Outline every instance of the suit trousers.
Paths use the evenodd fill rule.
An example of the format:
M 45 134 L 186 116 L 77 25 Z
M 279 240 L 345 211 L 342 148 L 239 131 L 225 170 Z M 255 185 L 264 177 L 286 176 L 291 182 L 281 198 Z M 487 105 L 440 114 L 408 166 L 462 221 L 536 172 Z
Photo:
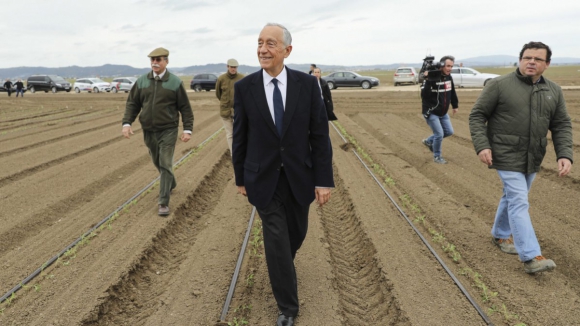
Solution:
M 144 141 L 149 150 L 149 153 L 155 166 L 160 173 L 160 184 L 158 205 L 169 205 L 170 195 L 172 189 L 176 187 L 177 183 L 173 171 L 173 159 L 178 130 L 177 127 L 160 131 L 144 131 Z
M 286 316 L 293 317 L 298 314 L 299 308 L 296 273 L 294 263 L 294 259 L 297 251 L 301 246 L 306 236 L 308 225 L 308 219 L 309 205 L 303 206 L 298 203 L 293 195 L 286 175 L 282 168 L 272 201 L 265 207 L 257 209 L 262 221 L 266 259 L 270 281 L 273 293 L 280 311 Z

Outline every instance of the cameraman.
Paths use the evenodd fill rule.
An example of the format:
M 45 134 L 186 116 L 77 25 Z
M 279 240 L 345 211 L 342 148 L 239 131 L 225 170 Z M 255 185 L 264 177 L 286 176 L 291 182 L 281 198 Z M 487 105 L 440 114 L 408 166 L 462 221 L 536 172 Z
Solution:
M 422 113 L 425 118 L 427 123 L 434 133 L 427 138 L 422 140 L 422 143 L 430 149 L 433 153 L 435 163 L 446 164 L 447 162 L 441 155 L 442 139 L 453 134 L 453 128 L 448 114 L 449 104 L 453 106 L 453 115 L 458 111 L 458 100 L 452 78 L 450 73 L 454 63 L 454 56 L 443 56 L 440 61 L 440 72 L 432 73 L 436 71 L 431 71 L 431 76 L 427 78 L 429 70 L 424 72 L 425 78 L 421 87 L 422 109 Z

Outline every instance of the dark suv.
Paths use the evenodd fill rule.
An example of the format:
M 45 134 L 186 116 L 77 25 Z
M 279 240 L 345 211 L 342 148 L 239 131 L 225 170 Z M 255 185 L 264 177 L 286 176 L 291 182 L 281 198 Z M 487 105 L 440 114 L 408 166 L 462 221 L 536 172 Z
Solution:
M 217 76 L 213 74 L 199 74 L 194 76 L 190 84 L 191 88 L 192 89 L 196 92 L 200 92 L 203 88 L 207 91 L 214 89 L 217 81 Z
M 49 90 L 55 93 L 58 91 L 63 91 L 70 92 L 71 88 L 70 83 L 61 77 L 56 75 L 34 75 L 27 78 L 27 87 L 30 92 L 33 93 L 37 91 L 44 91 L 46 94 Z

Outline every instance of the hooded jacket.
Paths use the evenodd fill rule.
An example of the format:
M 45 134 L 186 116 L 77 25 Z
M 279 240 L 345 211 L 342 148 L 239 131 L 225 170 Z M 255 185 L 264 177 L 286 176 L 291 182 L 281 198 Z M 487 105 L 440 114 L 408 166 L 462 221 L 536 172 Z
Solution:
M 557 158 L 568 158 L 572 163 L 573 155 L 573 145 L 571 120 L 567 112 L 563 94 L 559 86 L 543 77 L 535 84 L 530 77 L 520 74 L 519 69 L 514 72 L 491 80 L 487 83 L 469 115 L 469 124 L 472 139 L 476 154 L 485 149 L 492 149 L 492 164 L 490 168 L 501 170 L 521 172 L 526 174 L 538 172 L 546 152 L 548 130 L 550 131 Z
M 233 110 L 234 102 L 234 85 L 237 81 L 241 80 L 244 76 L 243 74 L 237 73 L 234 75 L 229 74 L 229 72 L 226 72 L 218 77 L 215 88 L 216 90 L 216 96 L 220 101 L 220 116 L 223 118 L 231 118 L 234 114 Z
M 179 125 L 179 115 L 181 114 L 183 129 L 193 131 L 193 124 L 194 118 L 188 97 L 182 82 L 179 78 L 167 71 L 160 80 L 156 81 L 152 71 L 138 78 L 127 99 L 125 114 L 123 118 L 123 124 L 132 124 L 138 115 L 143 130 L 148 131 L 159 131 L 171 128 L 177 128 Z

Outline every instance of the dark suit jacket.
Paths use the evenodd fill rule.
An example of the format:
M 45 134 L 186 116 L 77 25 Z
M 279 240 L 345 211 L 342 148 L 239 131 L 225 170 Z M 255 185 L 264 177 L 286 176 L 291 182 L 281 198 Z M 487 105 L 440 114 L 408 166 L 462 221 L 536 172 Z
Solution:
M 322 91 L 323 98 L 326 109 L 327 115 L 329 121 L 336 120 L 337 120 L 337 118 L 334 113 L 333 110 L 334 110 L 332 98 L 330 89 L 326 81 L 322 79 L 320 79 L 320 83 Z
M 245 186 L 249 202 L 259 208 L 267 206 L 272 199 L 280 174 L 280 168 L 282 164 L 294 196 L 301 205 L 309 205 L 315 198 L 315 186 L 324 187 L 334 187 L 332 165 L 332 151 L 329 135 L 328 121 L 319 86 L 315 77 L 287 68 L 287 90 L 282 137 L 279 136 L 269 109 L 264 88 L 262 70 L 247 76 L 235 84 L 233 146 L 232 158 L 235 172 L 236 185 Z

